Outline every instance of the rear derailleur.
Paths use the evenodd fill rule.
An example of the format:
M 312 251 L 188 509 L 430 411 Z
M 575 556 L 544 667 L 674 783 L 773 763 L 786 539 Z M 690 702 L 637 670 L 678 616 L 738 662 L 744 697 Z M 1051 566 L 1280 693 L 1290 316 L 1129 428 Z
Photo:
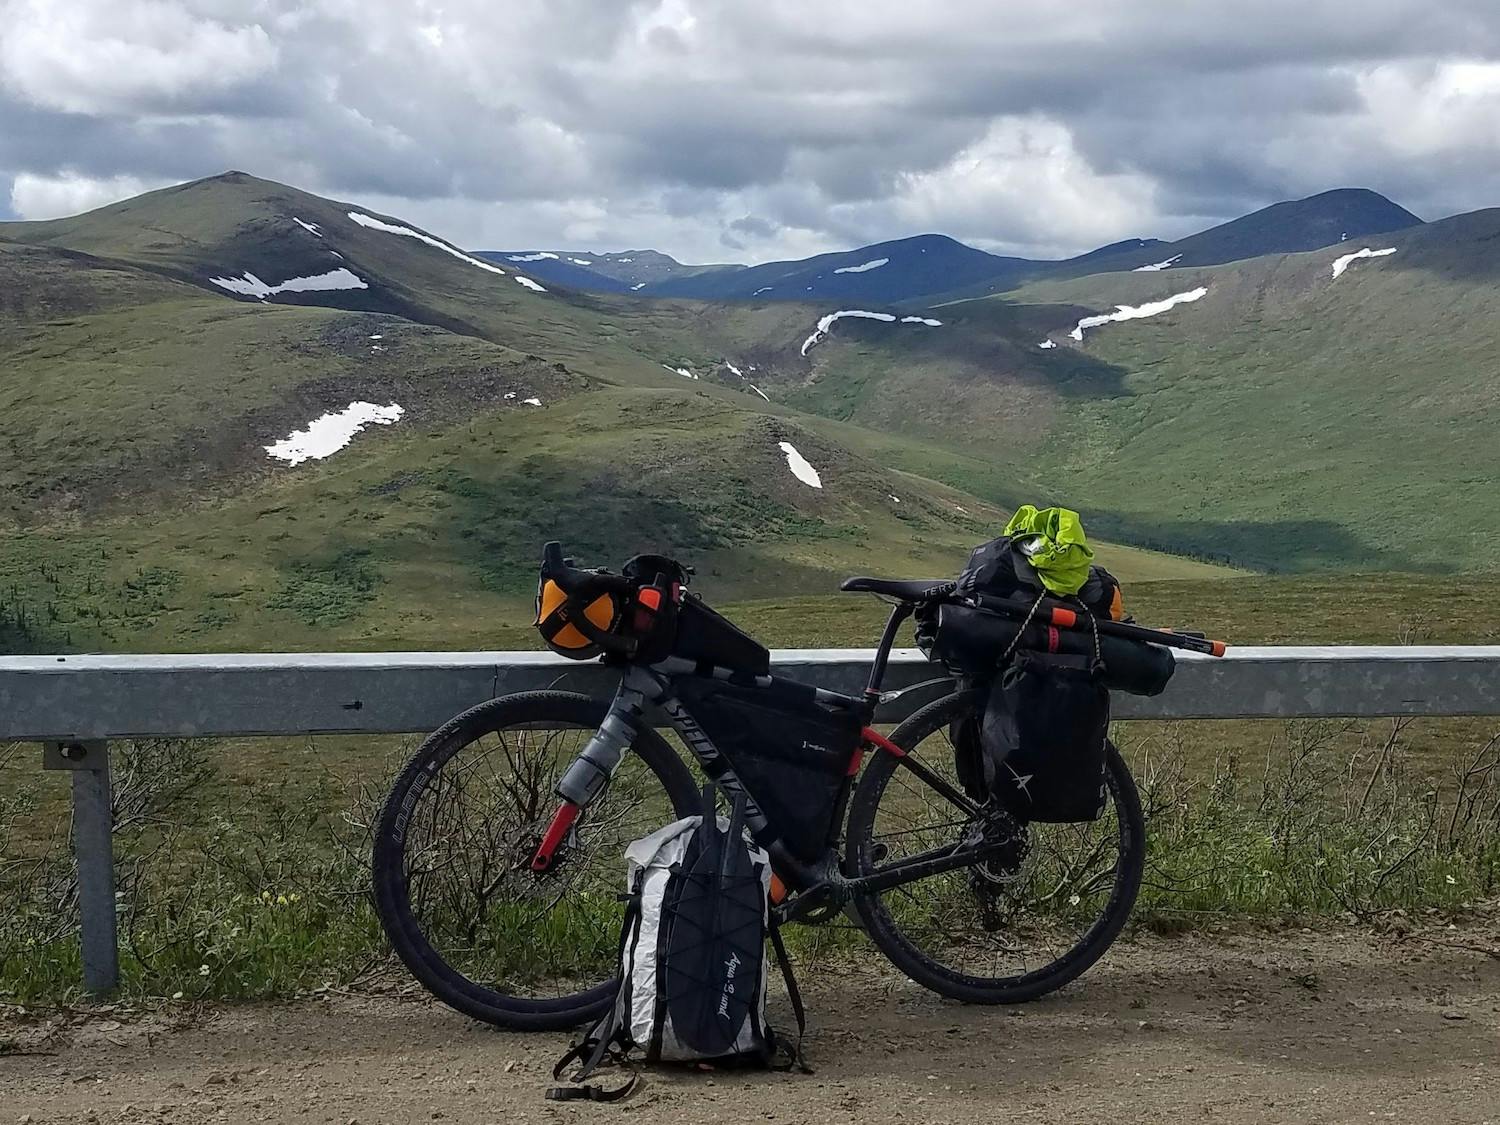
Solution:
M 1001 807 L 987 806 L 972 832 L 973 842 L 994 850 L 985 858 L 968 869 L 969 888 L 978 906 L 982 928 L 987 932 L 994 932 L 1002 928 L 1003 922 L 997 903 L 1007 888 L 1017 880 L 1031 847 L 1027 826 Z

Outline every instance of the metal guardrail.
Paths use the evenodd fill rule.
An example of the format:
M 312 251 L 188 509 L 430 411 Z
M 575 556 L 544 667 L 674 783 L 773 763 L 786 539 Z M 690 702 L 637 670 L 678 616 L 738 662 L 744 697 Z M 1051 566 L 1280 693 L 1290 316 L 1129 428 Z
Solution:
M 73 771 L 73 846 L 79 874 L 80 931 L 85 986 L 96 993 L 114 989 L 118 976 L 110 809 L 109 740 L 125 738 L 426 732 L 464 709 L 495 696 L 548 686 L 599 694 L 614 690 L 615 673 L 599 665 L 574 663 L 548 653 L 474 652 L 468 653 L 278 654 L 0 657 L 0 740 L 43 742 L 43 767 Z M 1165 693 L 1152 699 L 1116 695 L 1116 719 L 1192 719 L 1500 715 L 1500 646 L 1234 647 L 1223 660 L 1179 653 L 1177 673 Z M 862 690 L 873 650 L 783 650 L 773 653 L 774 672 L 852 694 Z M 884 705 L 881 719 L 897 722 L 942 690 L 934 669 L 915 649 L 893 652 L 886 683 L 888 691 L 927 684 Z

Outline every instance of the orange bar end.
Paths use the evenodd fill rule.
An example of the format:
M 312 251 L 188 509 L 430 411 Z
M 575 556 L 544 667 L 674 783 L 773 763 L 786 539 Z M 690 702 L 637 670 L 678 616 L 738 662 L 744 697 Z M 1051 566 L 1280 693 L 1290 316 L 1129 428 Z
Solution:
M 1051 612 L 1051 620 L 1053 624 L 1063 628 L 1072 628 L 1077 624 L 1078 616 L 1075 611 L 1061 607 L 1054 607 Z
M 1214 657 L 1223 657 L 1227 650 L 1227 645 L 1221 641 L 1211 641 L 1211 652 Z

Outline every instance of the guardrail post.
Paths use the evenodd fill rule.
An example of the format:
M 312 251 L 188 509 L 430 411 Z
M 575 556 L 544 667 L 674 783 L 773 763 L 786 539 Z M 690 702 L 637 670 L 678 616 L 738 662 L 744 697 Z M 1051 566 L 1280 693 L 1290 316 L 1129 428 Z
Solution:
M 108 742 L 102 741 L 72 741 L 44 744 L 43 769 L 72 770 L 72 841 L 77 873 L 81 956 L 84 986 L 89 993 L 104 994 L 118 986 L 119 972 L 112 836 L 112 816 Z

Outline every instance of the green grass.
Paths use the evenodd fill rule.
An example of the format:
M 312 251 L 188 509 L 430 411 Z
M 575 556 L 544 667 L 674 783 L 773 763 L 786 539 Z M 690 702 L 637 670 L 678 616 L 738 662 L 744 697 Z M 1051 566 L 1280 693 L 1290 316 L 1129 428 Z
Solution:
M 27 529 L 0 541 L 0 624 L 0 636 L 12 649 L 212 650 L 503 647 L 523 643 L 540 544 L 554 536 L 589 563 L 617 566 L 637 551 L 669 551 L 698 566 L 700 587 L 712 598 L 789 596 L 833 588 L 845 574 L 940 575 L 956 573 L 970 548 L 1003 522 L 1004 510 L 942 484 L 896 472 L 790 420 L 745 410 L 721 397 L 651 389 L 603 388 L 576 392 L 543 408 L 491 409 L 439 430 L 400 425 L 376 429 L 327 462 L 262 470 L 255 483 L 216 499 L 192 499 L 163 514 L 141 501 L 139 511 Z M 1127 579 L 1219 574 L 1214 567 L 1101 545 L 1101 558 Z M 811 490 L 791 476 L 776 442 L 791 438 L 824 474 L 824 489 Z

